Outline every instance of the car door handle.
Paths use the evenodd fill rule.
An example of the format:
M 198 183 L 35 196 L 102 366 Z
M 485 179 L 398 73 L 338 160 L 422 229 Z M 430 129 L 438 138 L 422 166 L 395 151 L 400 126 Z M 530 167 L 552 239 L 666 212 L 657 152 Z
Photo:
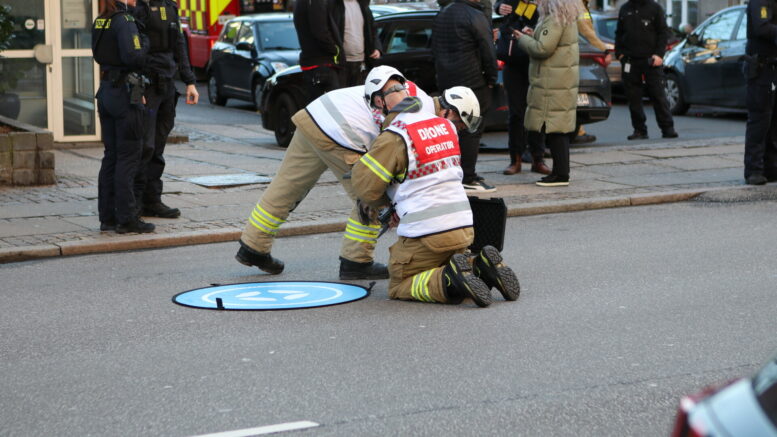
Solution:
M 713 57 L 717 60 L 719 60 L 723 57 L 722 56 L 720 51 L 717 51 L 713 53 Z

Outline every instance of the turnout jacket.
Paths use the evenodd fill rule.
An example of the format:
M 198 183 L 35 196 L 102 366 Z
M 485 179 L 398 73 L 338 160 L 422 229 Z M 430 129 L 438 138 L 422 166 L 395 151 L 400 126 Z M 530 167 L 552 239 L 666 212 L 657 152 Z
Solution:
M 187 85 L 195 84 L 196 80 L 191 68 L 186 42 L 182 32 L 177 4 L 171 0 L 138 0 L 137 4 L 132 13 L 139 24 L 140 31 L 148 36 L 150 42 L 149 57 L 144 73 L 152 79 L 172 79 L 176 72 L 180 73 L 181 80 Z
M 747 6 L 747 40 L 746 53 L 751 56 L 754 55 L 765 58 L 777 58 L 777 1 L 773 0 L 750 0 Z
M 587 0 L 582 0 L 585 11 L 583 14 L 578 20 L 578 32 L 593 46 L 602 51 L 608 51 L 608 46 L 597 35 L 593 27 L 593 24 Z
M 400 218 L 398 233 L 401 237 L 419 238 L 472 227 L 472 214 L 466 194 L 461 183 L 460 153 L 456 131 L 452 122 L 420 109 L 418 99 L 407 99 L 398 105 L 402 112 L 390 112 L 384 123 L 385 129 L 373 144 L 369 152 L 363 156 L 353 169 L 354 189 L 358 198 L 374 208 L 386 205 L 386 192 L 390 194 Z M 456 234 L 456 242 L 462 236 Z
M 664 58 L 669 32 L 663 8 L 653 0 L 630 0 L 620 8 L 615 34 L 615 54 L 618 59 L 622 55 L 629 59 L 647 59 L 654 55 Z

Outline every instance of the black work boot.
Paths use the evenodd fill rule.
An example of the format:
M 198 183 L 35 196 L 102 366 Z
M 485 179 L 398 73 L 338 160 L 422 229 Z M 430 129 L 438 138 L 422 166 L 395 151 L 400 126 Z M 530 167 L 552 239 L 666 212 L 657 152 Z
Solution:
M 488 307 L 492 302 L 492 298 L 490 288 L 479 278 L 473 273 L 471 264 L 467 256 L 463 254 L 455 254 L 451 258 L 443 270 L 442 276 L 444 283 L 446 297 L 453 303 L 460 303 L 463 298 L 469 297 L 480 307 Z
M 509 301 L 514 301 L 518 299 L 520 292 L 520 287 L 518 279 L 516 275 L 512 269 L 503 263 L 503 259 L 499 251 L 494 247 L 489 245 L 484 247 L 475 258 L 473 264 L 473 271 L 489 288 L 496 287 L 505 299 Z
M 155 231 L 155 225 L 151 223 L 146 223 L 141 219 L 137 217 L 126 223 L 120 223 L 116 226 L 115 231 L 120 234 L 131 233 L 149 233 Z
M 362 263 L 351 261 L 340 256 L 341 265 L 340 263 L 339 278 L 342 280 L 373 279 L 385 279 L 389 278 L 389 274 L 387 266 L 385 264 L 372 262 Z
M 180 217 L 181 213 L 178 208 L 171 208 L 160 201 L 154 203 L 144 204 L 142 210 L 142 216 L 152 217 L 169 218 L 176 218 Z
M 240 248 L 234 258 L 241 264 L 251 267 L 254 266 L 267 273 L 272 274 L 280 274 L 284 269 L 284 262 L 273 257 L 268 253 L 262 253 L 255 251 L 240 241 Z

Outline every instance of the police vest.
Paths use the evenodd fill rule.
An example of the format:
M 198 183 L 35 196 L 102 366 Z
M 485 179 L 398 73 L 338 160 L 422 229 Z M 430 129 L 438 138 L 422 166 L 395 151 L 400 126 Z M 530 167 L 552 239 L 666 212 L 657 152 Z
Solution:
M 116 32 L 111 27 L 112 22 L 118 19 L 125 19 L 128 21 L 134 21 L 134 18 L 126 11 L 117 11 L 107 18 L 98 18 L 94 20 L 92 31 L 92 51 L 95 62 L 102 66 L 108 66 L 123 67 L 124 64 L 120 57 Z
M 325 135 L 338 145 L 362 154 L 367 152 L 370 144 L 379 135 L 383 116 L 369 107 L 364 96 L 364 85 L 330 91 L 308 105 L 306 109 L 310 116 Z
M 430 114 L 423 110 L 415 113 L 408 112 L 399 114 L 386 129 L 401 136 L 407 146 L 408 166 L 407 173 L 401 182 L 392 184 L 388 190 L 389 197 L 396 203 L 395 207 L 400 220 L 397 232 L 400 236 L 415 238 L 473 225 L 473 218 L 469 202 L 462 184 L 463 171 L 460 166 L 460 149 L 455 126 L 448 120 Z
M 178 24 L 178 14 L 174 5 L 167 1 L 144 0 L 148 9 L 148 16 L 145 25 L 145 33 L 148 35 L 150 43 L 150 53 L 163 52 L 167 52 L 172 51 L 175 40 L 179 31 Z

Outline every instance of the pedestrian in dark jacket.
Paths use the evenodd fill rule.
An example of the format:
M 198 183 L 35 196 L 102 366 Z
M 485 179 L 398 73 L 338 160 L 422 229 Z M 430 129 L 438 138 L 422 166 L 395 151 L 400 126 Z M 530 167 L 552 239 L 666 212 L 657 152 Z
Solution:
M 489 108 L 492 98 L 492 89 L 497 79 L 497 70 L 492 31 L 484 14 L 483 6 L 479 0 L 456 0 L 440 11 L 435 19 L 433 30 L 432 50 L 434 54 L 438 89 L 442 90 L 458 86 L 466 86 L 474 91 L 479 101 L 482 115 Z M 492 192 L 496 189 L 478 176 L 475 170 L 483 125 L 474 133 L 463 133 L 459 136 L 464 185 L 467 190 L 483 192 Z
M 662 66 L 669 32 L 663 8 L 653 0 L 629 0 L 620 8 L 615 35 L 615 53 L 622 66 L 622 77 L 627 98 L 634 132 L 626 138 L 630 140 L 648 139 L 645 114 L 642 103 L 643 87 L 646 85 L 653 104 L 657 122 L 662 132 L 664 138 L 674 138 L 678 136 L 674 128 L 673 121 L 663 86 L 665 80 Z
M 363 83 L 365 72 L 372 67 L 372 60 L 380 57 L 379 45 L 372 15 L 369 9 L 369 0 L 298 0 L 295 5 L 294 14 L 294 21 L 301 49 L 299 61 L 310 101 L 314 100 L 328 91 L 342 87 L 353 86 Z

